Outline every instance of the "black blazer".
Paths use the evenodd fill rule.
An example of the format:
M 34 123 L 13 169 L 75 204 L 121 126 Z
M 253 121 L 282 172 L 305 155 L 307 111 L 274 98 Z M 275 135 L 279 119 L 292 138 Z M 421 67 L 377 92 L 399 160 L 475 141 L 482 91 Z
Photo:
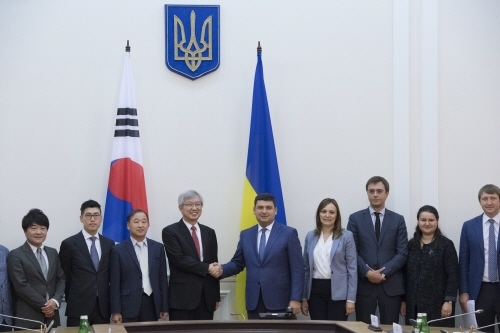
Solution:
M 101 247 L 101 256 L 97 273 L 94 267 L 87 244 L 82 233 L 82 231 L 64 240 L 61 244 L 59 256 L 66 278 L 65 297 L 67 304 L 65 316 L 78 318 L 82 315 L 90 315 L 94 308 L 96 300 L 97 294 L 99 295 L 99 306 L 102 318 L 110 318 L 109 288 L 110 274 L 109 270 L 111 251 L 114 245 L 114 241 L 99 234 L 99 238 Z
M 7 258 L 7 267 L 9 278 L 13 287 L 13 294 L 15 297 L 15 316 L 39 321 L 48 323 L 54 319 L 54 326 L 60 326 L 60 320 L 59 311 L 57 310 L 52 318 L 46 318 L 41 309 L 47 301 L 46 297 L 48 293 L 49 299 L 55 299 L 61 304 L 64 291 L 64 273 L 61 267 L 57 252 L 54 248 L 43 246 L 49 263 L 47 281 L 43 276 L 41 268 L 36 257 L 28 243 L 26 241 L 22 246 L 11 251 Z M 23 320 L 15 319 L 13 325 L 29 328 L 40 328 L 40 324 L 29 322 Z
M 162 237 L 169 263 L 170 272 L 169 289 L 169 306 L 174 309 L 191 310 L 195 309 L 198 305 L 203 291 L 205 296 L 207 307 L 209 311 L 215 311 L 216 307 L 216 302 L 220 302 L 220 285 L 219 280 L 212 277 L 208 272 L 209 263 L 218 262 L 218 248 L 216 235 L 214 230 L 206 226 L 200 224 L 201 241 L 203 250 L 203 261 L 200 260 L 190 233 L 182 219 L 178 222 L 170 225 L 164 228 L 162 232 Z
M 131 238 L 127 239 L 113 248 L 111 256 L 111 264 L 110 268 L 111 274 L 111 314 L 120 313 L 122 317 L 132 319 L 138 317 L 141 307 L 143 289 L 142 286 L 142 274 L 139 262 Z M 168 281 L 164 246 L 160 243 L 147 238 L 148 260 L 149 277 L 153 292 L 152 293 L 155 309 L 155 314 L 158 320 L 160 312 L 168 312 Z

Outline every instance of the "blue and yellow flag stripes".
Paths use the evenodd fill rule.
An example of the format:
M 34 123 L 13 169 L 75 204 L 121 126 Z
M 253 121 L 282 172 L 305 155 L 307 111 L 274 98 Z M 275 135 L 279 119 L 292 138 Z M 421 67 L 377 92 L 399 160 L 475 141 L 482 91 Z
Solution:
M 269 109 L 264 80 L 260 43 L 257 52 L 257 65 L 255 74 L 249 142 L 243 198 L 241 221 L 241 230 L 246 229 L 256 224 L 256 220 L 253 214 L 253 202 L 257 194 L 269 193 L 275 196 L 278 210 L 275 221 L 286 225 L 286 217 L 280 179 Z M 245 296 L 246 270 L 237 276 L 236 283 L 236 312 L 246 315 Z

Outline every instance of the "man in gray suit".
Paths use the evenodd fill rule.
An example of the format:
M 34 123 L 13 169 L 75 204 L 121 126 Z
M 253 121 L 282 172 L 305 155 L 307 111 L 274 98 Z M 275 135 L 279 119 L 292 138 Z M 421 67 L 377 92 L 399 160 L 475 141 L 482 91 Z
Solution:
M 48 324 L 54 319 L 54 326 L 59 326 L 60 322 L 58 310 L 64 293 L 65 282 L 64 273 L 61 267 L 57 250 L 43 245 L 46 238 L 49 225 L 49 221 L 46 215 L 39 209 L 31 209 L 21 222 L 27 241 L 20 247 L 11 251 L 8 256 L 7 261 L 8 274 L 16 295 L 15 316 L 30 319 Z M 13 325 L 28 328 L 40 328 L 40 324 L 32 322 L 16 319 Z
M 5 246 L 0 245 L 0 313 L 9 316 L 13 315 L 12 305 L 12 300 L 10 288 L 10 283 L 8 279 L 7 272 L 7 256 L 9 251 Z M 13 321 L 12 318 L 6 317 L 0 315 L 0 324 L 5 325 L 12 325 Z M 12 331 L 12 328 L 8 326 L 0 326 L 0 332 Z
M 349 218 L 347 229 L 353 233 L 357 251 L 358 275 L 358 285 L 356 301 L 356 319 L 368 323 L 372 322 L 370 315 L 375 313 L 378 304 L 381 324 L 399 323 L 399 314 L 401 295 L 405 294 L 403 275 L 401 269 L 405 265 L 408 253 L 407 248 L 407 230 L 404 217 L 385 208 L 385 202 L 389 193 L 389 183 L 382 177 L 376 176 L 369 179 L 365 186 L 370 204 L 368 208 L 352 214 Z

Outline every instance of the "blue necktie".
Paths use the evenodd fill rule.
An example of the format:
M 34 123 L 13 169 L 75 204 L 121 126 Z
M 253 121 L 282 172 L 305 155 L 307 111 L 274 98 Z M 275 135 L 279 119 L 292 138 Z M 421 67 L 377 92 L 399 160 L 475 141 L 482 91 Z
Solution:
M 90 255 L 96 271 L 98 270 L 99 264 L 99 258 L 96 247 L 95 242 L 97 238 L 98 237 L 92 236 L 94 237 L 90 237 L 90 238 L 92 242 L 90 250 Z
M 490 223 L 489 232 L 489 237 L 488 260 L 488 279 L 492 282 L 497 282 L 497 275 L 498 271 L 497 266 L 497 254 L 495 234 L 494 224 L 495 222 L 492 218 L 487 221 Z
M 264 256 L 265 249 L 266 245 L 266 233 L 267 229 L 265 228 L 262 229 L 262 234 L 260 239 L 259 250 L 259 256 L 261 261 L 263 260 Z

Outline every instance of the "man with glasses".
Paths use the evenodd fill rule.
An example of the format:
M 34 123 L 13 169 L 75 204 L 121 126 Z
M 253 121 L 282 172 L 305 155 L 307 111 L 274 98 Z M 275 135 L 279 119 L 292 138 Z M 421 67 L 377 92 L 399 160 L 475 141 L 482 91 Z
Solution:
M 95 200 L 87 200 L 80 207 L 81 212 L 80 221 L 83 226 L 83 230 L 63 241 L 60 248 L 60 255 L 61 264 L 66 276 L 65 296 L 67 304 L 66 310 L 67 322 L 68 327 L 79 326 L 80 315 L 87 315 L 91 325 L 98 324 L 108 324 L 110 320 L 110 301 L 109 292 L 110 270 L 110 259 L 111 251 L 114 245 L 114 241 L 97 233 L 102 221 L 101 206 Z
M 218 307 L 220 300 L 220 281 L 209 274 L 215 274 L 218 269 L 212 263 L 218 262 L 217 249 L 217 238 L 214 230 L 198 222 L 203 206 L 203 198 L 198 192 L 191 190 L 181 193 L 178 199 L 178 206 L 183 218 L 178 222 L 163 228 L 162 236 L 170 267 L 169 294 L 170 320 L 212 320 L 214 312 Z

